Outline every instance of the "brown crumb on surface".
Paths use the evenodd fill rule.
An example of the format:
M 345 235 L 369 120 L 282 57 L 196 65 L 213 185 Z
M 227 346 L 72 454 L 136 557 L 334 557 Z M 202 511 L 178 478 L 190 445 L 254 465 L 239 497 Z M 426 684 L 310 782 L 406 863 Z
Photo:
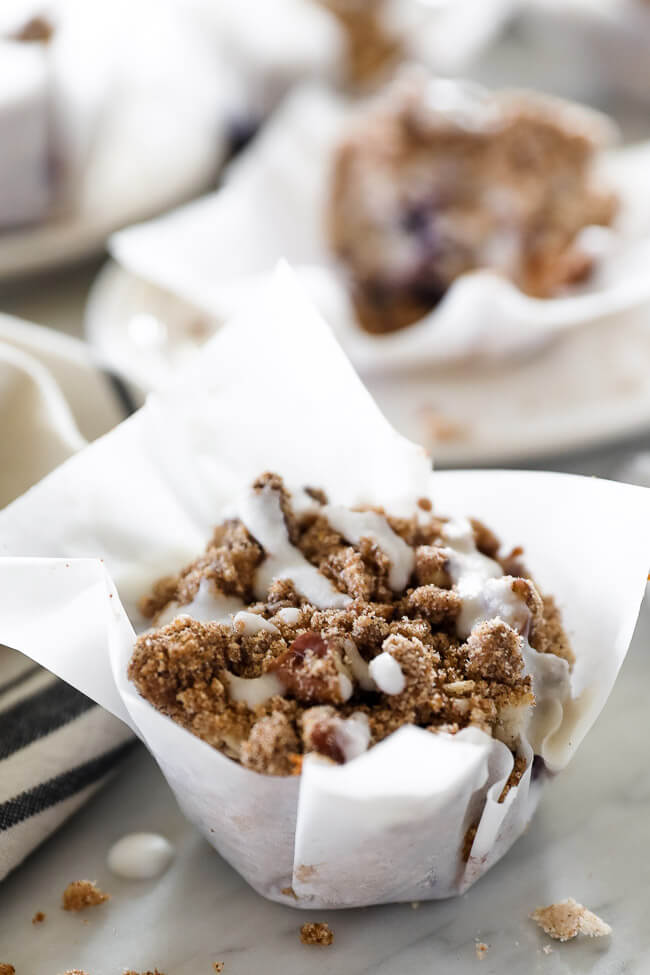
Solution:
M 95 883 L 85 880 L 71 882 L 63 892 L 62 905 L 64 910 L 76 912 L 83 910 L 89 907 L 97 906 L 109 900 L 110 895 L 101 891 Z
M 32 919 L 32 924 L 36 925 L 42 923 L 46 920 L 46 916 L 44 912 L 38 910 L 34 915 Z
M 219 961 L 213 963 L 213 967 L 215 972 L 218 975 L 223 972 L 226 963 Z
M 140 604 L 154 625 L 136 640 L 128 675 L 146 701 L 204 741 L 253 771 L 279 776 L 300 775 L 304 755 L 315 754 L 339 765 L 369 749 L 406 724 L 449 735 L 471 726 L 504 742 L 513 752 L 514 768 L 500 798 L 517 786 L 526 770 L 524 760 L 517 757 L 518 737 L 534 703 L 530 676 L 524 673 L 522 651 L 525 632 L 536 651 L 554 653 L 571 661 L 571 652 L 554 602 L 540 593 L 516 554 L 519 576 L 508 575 L 499 554 L 500 542 L 483 523 L 470 521 L 469 545 L 493 561 L 516 598 L 510 624 L 498 618 L 476 623 L 468 634 L 458 632 L 463 601 L 451 578 L 449 541 L 445 535 L 447 521 L 420 504 L 410 517 L 395 518 L 377 508 L 370 512 L 394 545 L 407 554 L 403 588 L 391 589 L 391 561 L 378 544 L 363 536 L 353 545 L 329 523 L 325 495 L 312 486 L 307 494 L 314 502 L 294 510 L 291 495 L 277 474 L 264 474 L 252 485 L 250 498 L 264 516 L 283 519 L 287 540 L 341 598 L 341 607 L 320 609 L 298 592 L 291 578 L 274 578 L 262 598 L 256 583 L 267 554 L 241 521 L 233 518 L 217 526 L 205 552 L 174 576 L 161 580 Z M 220 600 L 225 597 L 246 612 L 236 624 L 197 620 L 185 609 L 195 598 Z M 371 676 L 370 663 L 381 654 L 392 657 L 404 680 L 400 693 L 386 693 Z M 248 705 L 241 692 L 259 687 L 246 682 L 260 679 L 263 693 Z
M 10 964 L 6 963 L 0 963 L 0 975 L 15 975 L 16 970 L 14 966 Z
M 281 889 L 281 893 L 285 896 L 287 896 L 297 900 L 298 898 L 292 886 L 288 886 Z
M 307 922 L 301 926 L 300 932 L 301 942 L 306 945 L 330 946 L 333 942 L 334 938 L 333 932 L 326 922 Z
M 610 925 L 572 898 L 563 901 L 554 903 L 548 906 L 537 908 L 530 916 L 550 937 L 564 942 L 582 934 L 592 937 L 608 936 L 612 930 Z
M 428 407 L 422 407 L 418 412 L 430 440 L 435 443 L 444 444 L 460 442 L 469 438 L 469 428 L 467 424 L 459 421 L 445 414 L 441 411 Z
M 125 970 L 122 975 L 164 975 L 164 973 L 159 971 L 157 968 L 152 971 L 148 970 L 141 973 L 139 973 L 133 970 Z
M 478 960 L 484 960 L 485 957 L 489 949 L 489 945 L 485 943 L 481 942 L 477 942 L 475 948 L 476 956 Z

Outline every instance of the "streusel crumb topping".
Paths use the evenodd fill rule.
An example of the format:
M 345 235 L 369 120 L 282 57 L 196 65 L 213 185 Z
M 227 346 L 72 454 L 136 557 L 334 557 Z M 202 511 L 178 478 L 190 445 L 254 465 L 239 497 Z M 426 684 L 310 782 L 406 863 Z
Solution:
M 447 521 L 421 504 L 412 518 L 395 518 L 380 510 L 351 510 L 328 504 L 322 492 L 307 489 L 291 495 L 277 474 L 263 474 L 237 507 L 240 514 L 217 527 L 205 553 L 175 576 L 158 583 L 140 605 L 154 625 L 137 639 L 128 673 L 143 698 L 197 736 L 254 771 L 275 775 L 298 774 L 304 754 L 315 753 L 337 763 L 349 761 L 406 724 L 452 734 L 471 725 L 501 739 L 516 752 L 520 727 L 534 703 L 530 676 L 524 671 L 526 642 L 540 653 L 554 653 L 571 662 L 571 652 L 552 598 L 541 595 L 521 564 L 521 550 L 501 556 L 497 537 L 479 521 Z M 516 762 L 507 790 L 517 784 L 525 767 Z M 466 592 L 467 581 L 483 579 L 473 597 Z
M 301 942 L 306 945 L 329 946 L 333 943 L 334 937 L 334 933 L 326 922 L 309 922 L 302 925 L 300 930 Z
M 77 912 L 89 907 L 97 906 L 109 900 L 110 895 L 100 890 L 95 883 L 85 880 L 81 880 L 72 882 L 64 889 L 62 900 L 63 910 Z

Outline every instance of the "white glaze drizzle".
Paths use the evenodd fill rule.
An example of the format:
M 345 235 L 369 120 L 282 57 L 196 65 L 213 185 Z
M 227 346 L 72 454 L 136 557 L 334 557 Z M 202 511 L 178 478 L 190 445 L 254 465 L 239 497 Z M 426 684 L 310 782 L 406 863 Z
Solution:
M 299 608 L 287 607 L 279 610 L 275 615 L 283 622 L 289 625 L 294 625 L 299 621 L 301 612 Z
M 320 509 L 333 529 L 354 545 L 358 545 L 362 538 L 370 538 L 390 560 L 389 585 L 393 591 L 398 592 L 406 588 L 414 567 L 415 560 L 414 551 L 400 536 L 393 531 L 385 517 L 373 511 L 354 511 L 342 506 L 327 505 Z
M 344 646 L 346 662 L 352 674 L 362 689 L 367 691 L 376 690 L 376 685 L 370 674 L 369 664 L 361 655 L 355 643 L 350 639 L 346 639 Z
M 226 671 L 225 676 L 229 686 L 229 697 L 236 702 L 244 702 L 251 710 L 255 710 L 275 695 L 281 695 L 285 689 L 283 683 L 275 674 L 267 673 L 255 678 L 243 678 Z
M 391 695 L 399 694 L 404 690 L 406 683 L 404 675 L 398 662 L 390 653 L 384 651 L 370 661 L 369 668 L 370 674 L 379 689 L 385 693 Z
M 278 492 L 267 489 L 259 491 L 249 491 L 239 502 L 238 515 L 249 532 L 265 550 L 266 557 L 257 570 L 255 588 L 258 598 L 264 599 L 272 582 L 278 579 L 290 579 L 298 591 L 319 608 L 343 608 L 351 602 L 350 597 L 338 591 L 318 569 L 309 563 L 299 550 L 290 543 Z
M 204 622 L 230 623 L 233 614 L 239 612 L 245 605 L 239 597 L 227 596 L 219 592 L 210 580 L 203 578 L 200 583 L 199 589 L 190 603 L 181 606 L 176 602 L 170 603 L 162 612 L 156 621 L 156 626 L 162 626 L 180 617 L 188 617 L 197 621 Z
M 457 621 L 457 633 L 465 640 L 478 620 L 492 617 L 481 616 L 483 604 L 483 595 L 487 582 L 503 576 L 503 569 L 498 563 L 477 550 L 471 524 L 467 519 L 461 518 L 449 522 L 444 526 L 443 535 L 447 543 L 448 571 L 456 590 L 462 601 L 461 609 Z
M 233 618 L 233 626 L 236 632 L 242 636 L 251 636 L 263 631 L 269 632 L 278 635 L 280 632 L 276 626 L 259 614 L 246 611 L 238 611 Z

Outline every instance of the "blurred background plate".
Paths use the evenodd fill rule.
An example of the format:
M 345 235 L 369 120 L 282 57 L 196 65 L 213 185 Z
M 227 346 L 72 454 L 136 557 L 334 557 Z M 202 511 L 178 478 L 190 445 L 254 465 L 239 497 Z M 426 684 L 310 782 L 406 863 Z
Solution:
M 529 461 L 550 454 L 577 450 L 650 432 L 650 306 L 576 329 L 530 355 L 488 365 L 468 363 L 420 373 L 413 371 L 392 377 L 362 377 L 385 414 L 402 433 L 432 449 L 437 466 L 465 466 Z M 131 383 L 136 399 L 165 384 L 219 325 L 185 302 L 132 275 L 112 261 L 105 266 L 92 287 L 86 311 L 86 336 L 101 360 Z
M 223 144 L 209 128 L 185 133 L 180 139 L 174 126 L 158 127 L 152 142 L 150 130 L 145 138 L 134 138 L 129 143 L 122 139 L 105 138 L 94 147 L 85 176 L 86 191 L 76 211 L 43 224 L 0 233 L 0 283 L 23 275 L 50 270 L 101 252 L 108 236 L 114 231 L 128 224 L 157 214 L 188 199 L 205 188 L 213 181 L 223 154 Z M 137 135 L 135 118 L 130 128 Z M 114 136 L 125 135 L 119 129 Z

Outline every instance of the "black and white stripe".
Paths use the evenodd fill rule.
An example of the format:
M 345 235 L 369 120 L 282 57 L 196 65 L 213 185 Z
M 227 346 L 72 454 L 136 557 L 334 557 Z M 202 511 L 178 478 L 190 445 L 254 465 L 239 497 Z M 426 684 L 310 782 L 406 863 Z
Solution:
M 106 781 L 117 765 L 134 747 L 134 739 L 129 729 L 80 693 L 15 652 L 0 647 L 0 880 L 18 864 Z

